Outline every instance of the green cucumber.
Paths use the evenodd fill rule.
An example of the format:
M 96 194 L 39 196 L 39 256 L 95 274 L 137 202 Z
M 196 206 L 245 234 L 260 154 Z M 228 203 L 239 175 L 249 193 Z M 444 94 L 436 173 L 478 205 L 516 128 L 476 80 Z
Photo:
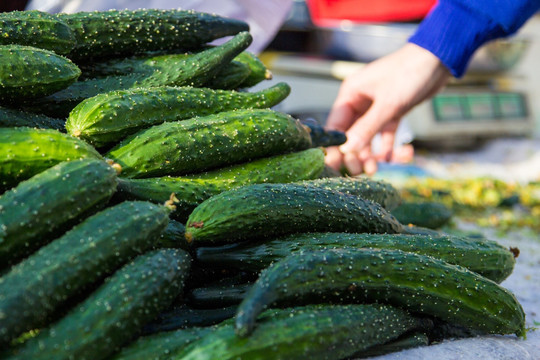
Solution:
M 90 145 L 79 139 L 55 130 L 47 129 L 37 129 L 26 127 L 19 127 L 15 128 L 0 128 L 0 188 L 5 189 L 14 186 L 19 182 L 29 178 L 61 162 L 71 160 L 86 158 L 103 159 L 101 155 Z
M 211 309 L 196 309 L 183 305 L 184 306 L 174 307 L 167 310 L 158 315 L 153 321 L 145 325 L 142 330 L 142 335 L 146 336 L 168 331 L 172 331 L 180 329 L 215 325 L 223 321 L 233 318 L 236 312 L 237 306 L 230 306 Z
M 170 360 L 174 353 L 178 352 L 193 342 L 198 340 L 210 332 L 214 331 L 215 327 L 197 327 L 193 328 L 182 329 L 169 332 L 164 332 L 141 337 L 132 343 L 125 347 L 117 354 L 110 358 L 110 360 Z
M 451 219 L 453 214 L 451 210 L 445 205 L 438 202 L 425 201 L 423 202 L 404 202 L 390 212 L 404 225 L 412 224 L 413 225 L 431 229 L 436 229 L 441 227 L 448 223 Z
M 242 283 L 240 284 L 213 285 L 192 289 L 187 295 L 187 299 L 191 306 L 198 308 L 215 308 L 221 306 L 231 306 L 240 304 L 251 285 L 251 283 Z
M 356 177 L 337 177 L 317 179 L 302 182 L 307 185 L 341 192 L 346 194 L 355 195 L 367 200 L 370 200 L 378 203 L 387 210 L 390 211 L 398 206 L 401 202 L 401 196 L 398 190 L 386 181 L 373 179 L 363 176 Z
M 249 75 L 239 86 L 244 88 L 248 88 L 256 85 L 264 80 L 270 80 L 273 76 L 271 72 L 261 60 L 254 54 L 249 51 L 242 51 L 234 60 L 242 63 L 248 66 L 251 70 Z
M 287 97 L 291 88 L 285 83 L 279 83 L 269 88 L 253 93 L 190 87 L 161 87 L 145 89 L 122 90 L 101 94 L 83 101 L 73 109 L 68 118 L 65 126 L 68 133 L 84 140 L 96 146 L 103 146 L 116 143 L 123 138 L 140 130 L 158 124 L 192 118 L 196 116 L 203 116 L 230 110 L 243 109 L 268 108 L 277 104 Z
M 78 78 L 81 72 L 79 68 L 72 62 L 68 59 L 51 51 L 23 45 L 0 45 L 0 100 L 11 102 L 19 102 L 24 99 L 44 97 L 66 88 Z
M 117 174 L 115 169 L 102 160 L 84 159 L 60 163 L 20 183 L 14 188 L 4 193 L 0 197 L 0 269 L 17 262 L 54 238 L 59 231 L 66 230 L 76 222 L 103 207 L 116 191 L 117 183 Z
M 163 249 L 149 252 L 139 256 L 116 272 L 101 286 L 85 300 L 74 308 L 64 317 L 13 351 L 13 355 L 6 358 L 11 359 L 60 360 L 64 359 L 93 360 L 105 359 L 116 352 L 140 332 L 141 328 L 171 303 L 174 298 L 182 291 L 183 283 L 190 266 L 190 257 L 185 251 L 177 249 Z
M 237 61 L 232 60 L 227 67 L 225 67 L 212 79 L 207 82 L 204 86 L 213 89 L 225 89 L 223 90 L 232 89 L 236 90 L 240 88 L 243 82 L 250 76 L 251 70 L 248 65 Z
M 19 44 L 49 50 L 61 55 L 65 55 L 71 51 L 75 45 L 75 36 L 70 27 L 56 16 L 48 13 L 36 10 L 28 11 L 13 11 L 0 13 L 0 45 Z
M 171 219 L 165 229 L 160 236 L 157 243 L 157 247 L 162 248 L 178 248 L 186 250 L 189 249 L 185 240 L 185 226 L 181 223 L 177 221 Z
M 0 278 L 0 343 L 5 343 L 26 331 L 45 325 L 50 316 L 65 304 L 69 299 L 114 271 L 136 256 L 145 252 L 155 246 L 156 239 L 167 224 L 170 211 L 168 207 L 144 202 L 124 202 L 106 209 L 88 218 L 17 265 Z M 91 180 L 81 174 L 71 174 L 81 179 Z M 92 193 L 87 188 L 85 193 Z
M 37 100 L 25 105 L 27 109 L 36 112 L 42 112 L 50 116 L 66 118 L 71 110 L 83 100 L 104 93 L 119 90 L 165 86 L 186 86 L 201 87 L 213 77 L 240 52 L 246 48 L 252 41 L 251 35 L 246 32 L 242 32 L 223 44 L 186 57 L 181 60 L 168 59 L 169 61 L 164 60 L 160 67 L 156 67 L 153 71 L 146 73 L 136 73 L 77 81 L 70 86 L 49 96 Z M 154 104 L 160 108 L 160 104 Z
M 9 108 L 0 106 L 0 127 L 29 127 L 47 129 L 54 129 L 60 131 L 65 132 L 65 120 L 49 117 L 45 115 L 31 113 L 22 110 Z
M 195 208 L 189 217 L 186 226 L 186 238 L 194 247 L 274 237 L 293 233 L 326 231 L 343 232 L 400 233 L 403 226 L 389 213 L 377 203 L 354 196 L 331 190 L 300 184 L 258 184 L 246 186 L 224 192 L 208 199 Z
M 141 179 L 119 179 L 118 197 L 126 199 L 138 199 L 161 203 L 166 201 L 173 192 L 177 198 L 176 209 L 172 215 L 175 219 L 185 222 L 194 208 L 205 200 L 224 191 L 249 184 L 258 183 L 283 183 L 316 178 L 324 165 L 324 153 L 322 149 L 308 149 L 306 150 L 264 158 L 203 173 L 178 177 L 168 177 Z
M 238 308 L 236 319 L 236 331 L 241 336 L 245 336 L 253 331 L 258 314 L 265 308 L 276 302 L 292 301 L 296 304 L 307 301 L 323 302 L 332 300 L 358 302 L 382 302 L 446 321 L 492 334 L 514 334 L 525 337 L 525 315 L 520 304 L 511 292 L 492 281 L 465 268 L 429 256 L 396 250 L 382 249 L 364 249 L 342 248 L 297 252 L 277 262 L 263 271 Z
M 121 165 L 123 176 L 129 178 L 143 178 L 194 173 L 244 162 L 256 159 L 310 148 L 311 144 L 308 132 L 297 120 L 286 114 L 266 109 L 251 109 L 223 112 L 203 117 L 157 125 L 129 136 L 104 155 Z
M 239 270 L 260 272 L 275 262 L 280 260 L 295 252 L 308 251 L 320 249 L 343 248 L 359 248 L 396 249 L 431 256 L 449 263 L 462 266 L 494 281 L 500 283 L 512 273 L 516 261 L 512 252 L 507 248 L 494 241 L 483 239 L 473 239 L 449 235 L 432 236 L 428 235 L 374 234 L 333 233 L 309 233 L 305 234 L 296 234 L 264 242 L 229 245 L 218 247 L 201 247 L 196 249 L 196 257 L 198 262 L 206 266 L 241 269 Z
M 149 51 L 177 49 L 198 48 L 205 44 L 218 38 L 232 35 L 249 30 L 248 24 L 242 21 L 211 14 L 186 10 L 169 9 L 165 10 L 151 9 L 138 9 L 136 10 L 117 10 L 86 12 L 79 12 L 71 14 L 59 14 L 58 17 L 70 26 L 76 37 L 76 46 L 68 56 L 82 62 L 95 58 L 102 57 L 125 56 Z
M 174 354 L 174 358 L 186 360 L 235 359 L 281 359 L 294 360 L 313 359 L 338 360 L 343 359 L 361 350 L 393 340 L 408 331 L 429 326 L 429 321 L 413 317 L 403 310 L 386 305 L 373 304 L 369 305 L 315 305 L 276 310 L 268 310 L 259 317 L 257 327 L 249 337 L 243 338 L 236 335 L 233 324 L 220 325 L 213 331 Z

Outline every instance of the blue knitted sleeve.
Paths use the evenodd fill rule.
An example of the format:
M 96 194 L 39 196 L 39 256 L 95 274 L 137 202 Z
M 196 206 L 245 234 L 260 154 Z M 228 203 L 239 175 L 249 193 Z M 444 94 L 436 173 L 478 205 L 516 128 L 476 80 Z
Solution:
M 473 54 L 479 47 L 490 40 L 507 36 L 514 33 L 531 17 L 540 9 L 540 0 L 440 0 L 422 22 L 409 41 L 422 47 L 436 55 L 455 77 L 462 77 Z

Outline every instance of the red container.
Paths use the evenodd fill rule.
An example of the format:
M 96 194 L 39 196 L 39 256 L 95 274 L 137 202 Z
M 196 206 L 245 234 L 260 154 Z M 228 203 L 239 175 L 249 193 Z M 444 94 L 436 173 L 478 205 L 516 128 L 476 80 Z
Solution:
M 342 20 L 349 20 L 353 22 L 373 23 L 380 22 L 399 22 L 420 20 L 425 17 L 428 12 L 435 4 L 437 0 L 306 0 L 313 23 L 318 26 L 330 26 L 334 25 Z

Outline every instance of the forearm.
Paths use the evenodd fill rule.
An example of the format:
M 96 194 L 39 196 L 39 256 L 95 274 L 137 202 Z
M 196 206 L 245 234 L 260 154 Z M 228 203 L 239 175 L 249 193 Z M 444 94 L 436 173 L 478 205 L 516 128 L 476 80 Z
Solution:
M 516 32 L 540 7 L 540 1 L 534 0 L 440 0 L 420 25 L 416 32 L 409 41 L 426 49 L 438 57 L 454 76 L 459 77 L 463 75 L 470 59 L 477 49 L 490 40 L 507 36 Z

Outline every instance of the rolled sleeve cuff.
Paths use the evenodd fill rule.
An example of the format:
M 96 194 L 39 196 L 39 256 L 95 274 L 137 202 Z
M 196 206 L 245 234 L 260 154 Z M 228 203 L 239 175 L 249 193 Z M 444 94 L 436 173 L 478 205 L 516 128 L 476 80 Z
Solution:
M 409 41 L 429 51 L 439 58 L 455 77 L 461 77 L 465 72 L 469 62 L 476 50 L 486 42 L 500 35 L 501 29 L 485 15 L 473 12 L 459 4 L 446 1 L 440 1 L 422 22 Z

